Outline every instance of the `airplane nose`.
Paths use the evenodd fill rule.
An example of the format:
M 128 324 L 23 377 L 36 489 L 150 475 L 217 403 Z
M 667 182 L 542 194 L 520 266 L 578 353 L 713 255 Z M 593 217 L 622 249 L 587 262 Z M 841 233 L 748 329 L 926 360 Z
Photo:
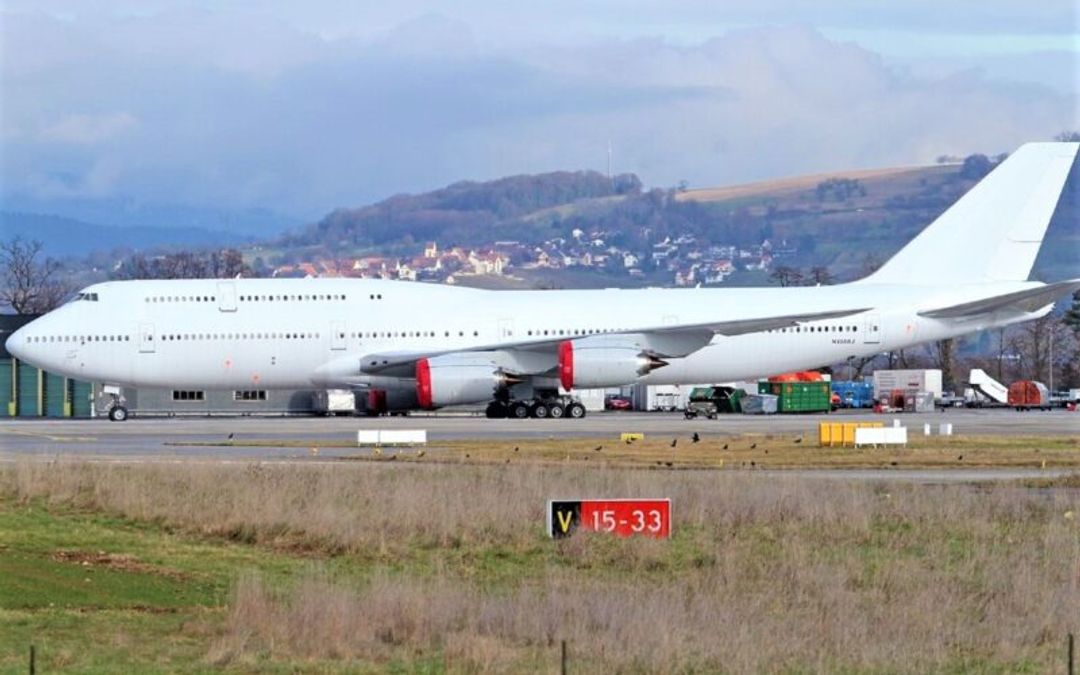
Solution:
M 20 360 L 25 360 L 27 350 L 26 345 L 26 337 L 27 333 L 24 327 L 17 330 L 9 336 L 5 342 L 5 348 L 8 353 Z

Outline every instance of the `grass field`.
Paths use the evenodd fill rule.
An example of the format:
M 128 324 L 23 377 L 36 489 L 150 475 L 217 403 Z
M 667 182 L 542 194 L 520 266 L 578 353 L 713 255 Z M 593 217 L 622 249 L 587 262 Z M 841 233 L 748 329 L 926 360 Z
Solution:
M 475 464 L 405 462 L 271 465 L 25 463 L 0 468 L 0 671 L 24 672 L 29 644 L 37 645 L 40 670 L 173 672 L 223 669 L 239 672 L 551 672 L 557 669 L 559 640 L 567 639 L 573 672 L 1044 672 L 1064 669 L 1065 635 L 1080 628 L 1080 492 L 1075 478 L 1018 484 L 936 486 L 855 484 L 734 471 L 646 471 L 589 464 L 504 464 L 494 461 Z M 667 496 L 673 498 L 674 536 L 670 541 L 617 540 L 594 534 L 554 543 L 543 534 L 544 503 L 553 496 Z
M 688 434 L 673 436 L 649 435 L 643 440 L 627 443 L 615 438 L 522 438 L 518 439 L 439 441 L 422 451 L 389 448 L 377 455 L 358 449 L 355 459 L 362 460 L 428 463 L 479 463 L 580 464 L 584 466 L 672 469 L 710 468 L 717 469 L 896 468 L 1026 467 L 1033 468 L 1080 468 L 1080 437 L 1058 436 L 913 436 L 907 447 L 885 448 L 817 447 L 817 435 L 749 434 L 738 436 L 702 434 L 696 444 Z M 252 439 L 229 441 L 171 443 L 172 447 L 291 447 L 311 449 L 356 447 L 352 440 L 302 439 Z

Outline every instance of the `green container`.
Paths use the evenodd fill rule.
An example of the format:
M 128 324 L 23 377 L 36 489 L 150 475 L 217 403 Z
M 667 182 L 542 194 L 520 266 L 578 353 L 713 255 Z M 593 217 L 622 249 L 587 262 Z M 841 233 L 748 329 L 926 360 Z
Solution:
M 9 359 L 0 360 L 0 417 L 7 417 L 14 414 L 14 401 L 12 393 L 13 381 L 13 362 Z
M 67 391 L 67 383 L 66 378 L 50 373 L 46 373 L 44 394 L 45 414 L 50 417 L 62 417 L 66 415 Z
M 813 381 L 807 382 L 796 381 L 792 382 L 759 382 L 759 393 L 778 396 L 778 413 L 804 413 L 829 411 L 831 407 L 831 388 L 829 382 L 821 381 Z
M 39 379 L 39 370 L 24 363 L 19 362 L 16 367 L 17 409 L 17 415 L 21 417 L 35 417 L 40 415 L 38 392 Z
M 86 382 L 70 380 L 69 385 L 71 390 L 72 414 L 75 417 L 90 417 L 92 408 L 92 385 Z

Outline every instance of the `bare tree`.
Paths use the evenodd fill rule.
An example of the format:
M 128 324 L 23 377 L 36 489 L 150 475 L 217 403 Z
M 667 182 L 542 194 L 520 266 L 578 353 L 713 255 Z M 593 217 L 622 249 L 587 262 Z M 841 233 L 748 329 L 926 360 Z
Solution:
M 0 303 L 10 306 L 17 314 L 42 314 L 58 307 L 71 292 L 71 285 L 61 276 L 61 264 L 54 259 L 42 256 L 43 244 L 39 241 L 27 241 L 18 236 L 0 243 L 0 276 L 2 283 L 0 290 Z
M 942 371 L 942 385 L 945 390 L 955 391 L 955 385 L 954 369 L 955 365 L 955 341 L 951 338 L 938 341 L 932 344 L 930 349 L 932 361 L 934 366 Z
M 779 266 L 770 274 L 770 278 L 778 282 L 783 287 L 799 285 L 803 278 L 802 272 L 796 268 L 785 266 Z
M 814 285 L 829 285 L 833 283 L 834 277 L 826 266 L 819 266 L 810 267 L 808 278 L 808 283 Z

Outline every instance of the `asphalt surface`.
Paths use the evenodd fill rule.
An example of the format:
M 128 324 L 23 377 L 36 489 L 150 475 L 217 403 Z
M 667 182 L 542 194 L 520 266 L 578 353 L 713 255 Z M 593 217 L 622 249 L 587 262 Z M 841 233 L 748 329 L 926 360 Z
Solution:
M 439 415 L 386 418 L 238 417 L 189 417 L 133 418 L 121 423 L 100 419 L 66 419 L 8 420 L 0 424 L 0 462 L 30 457 L 55 458 L 150 460 L 202 459 L 207 460 L 264 460 L 313 459 L 308 447 L 294 447 L 299 442 L 316 447 L 324 443 L 352 443 L 358 429 L 426 429 L 431 442 L 443 440 L 556 437 L 613 437 L 623 432 L 669 435 L 739 435 L 748 433 L 813 434 L 821 421 L 890 421 L 897 419 L 919 434 L 925 422 L 936 426 L 949 421 L 955 434 L 1052 436 L 1080 435 L 1080 414 L 1058 410 L 1046 412 L 958 409 L 925 414 L 883 415 L 848 411 L 826 415 L 721 416 L 718 420 L 685 420 L 677 413 L 594 413 L 581 420 L 491 420 L 467 415 Z M 319 447 L 319 459 L 359 455 L 368 451 L 357 448 L 329 448 Z M 203 447 L 183 444 L 226 442 L 230 440 L 268 442 L 258 447 L 229 446 Z M 842 474 L 854 477 L 856 473 L 847 470 Z

